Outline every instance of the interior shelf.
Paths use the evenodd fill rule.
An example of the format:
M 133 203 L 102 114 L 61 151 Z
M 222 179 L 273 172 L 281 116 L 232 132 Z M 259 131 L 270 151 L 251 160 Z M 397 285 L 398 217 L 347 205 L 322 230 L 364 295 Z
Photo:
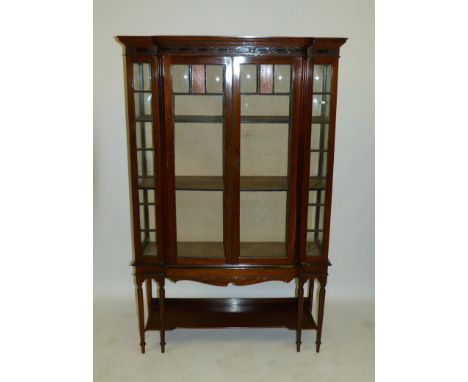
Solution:
M 177 242 L 177 257 L 182 258 L 224 258 L 224 246 L 223 242 Z
M 240 242 L 240 258 L 287 258 L 287 248 L 285 242 Z M 223 242 L 177 242 L 177 256 L 181 258 L 224 258 L 224 247 Z
M 223 123 L 225 118 L 224 116 L 216 116 L 194 115 L 177 115 L 173 117 L 175 123 Z M 290 116 L 273 116 L 265 115 L 267 116 L 260 115 L 262 116 L 241 116 L 240 121 L 242 123 L 286 123 L 286 124 L 290 122 Z
M 316 124 L 320 124 L 320 123 L 324 124 L 328 124 L 329 123 L 329 119 L 328 117 L 318 116 L 313 116 L 312 119 L 312 123 Z
M 171 330 L 178 328 L 220 328 L 224 327 L 239 328 L 256 327 L 286 328 L 295 331 L 297 324 L 297 298 L 291 298 L 173 298 L 166 298 L 165 303 L 164 330 Z M 159 330 L 161 325 L 158 299 L 153 298 L 151 305 L 151 314 L 148 320 L 145 330 Z M 302 329 L 307 330 L 318 328 L 310 311 L 310 303 L 308 298 L 304 299 Z
M 239 253 L 239 257 L 242 258 L 287 258 L 287 242 L 240 242 Z
M 148 243 L 144 246 L 143 247 L 143 256 L 148 257 L 156 257 L 157 255 L 157 249 L 156 242 L 146 242 Z
M 288 178 L 275 176 L 240 176 L 240 191 L 288 191 Z M 221 176 L 175 176 L 175 186 L 176 190 L 189 190 L 212 191 L 224 191 L 224 178 Z M 309 190 L 320 190 L 325 189 L 325 182 L 323 178 L 315 177 L 310 177 L 309 182 Z M 155 189 L 155 177 L 139 177 L 139 189 Z

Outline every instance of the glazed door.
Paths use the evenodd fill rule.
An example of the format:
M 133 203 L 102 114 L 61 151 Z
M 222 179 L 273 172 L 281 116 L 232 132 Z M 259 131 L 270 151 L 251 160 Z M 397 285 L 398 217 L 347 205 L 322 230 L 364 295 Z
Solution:
M 128 113 L 129 125 L 130 161 L 133 207 L 134 246 L 136 260 L 149 263 L 161 261 L 164 253 L 163 241 L 162 218 L 161 152 L 160 129 L 158 115 L 158 76 L 157 69 L 158 65 L 157 58 L 141 56 L 126 56 Z
M 233 221 L 233 263 L 260 264 L 286 264 L 294 262 L 294 255 L 296 220 L 298 149 L 298 136 L 301 112 L 300 107 L 302 67 L 302 60 L 298 57 L 235 57 L 233 64 L 233 201 L 234 208 Z
M 165 135 L 167 151 L 167 161 L 168 233 L 168 259 L 171 264 L 217 264 L 229 262 L 231 247 L 230 222 L 231 218 L 230 187 L 231 183 L 230 170 L 227 160 L 230 156 L 232 62 L 231 58 L 217 57 L 197 57 L 165 56 L 163 60 L 164 80 L 164 95 Z

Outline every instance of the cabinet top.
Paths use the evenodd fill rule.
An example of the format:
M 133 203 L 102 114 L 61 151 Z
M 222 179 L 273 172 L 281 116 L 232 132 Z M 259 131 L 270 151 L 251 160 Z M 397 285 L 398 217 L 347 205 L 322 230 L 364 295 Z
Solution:
M 117 36 L 116 39 L 125 46 L 127 55 L 137 55 L 194 54 L 231 55 L 255 55 L 266 54 L 289 55 L 314 55 L 339 56 L 339 47 L 346 42 L 347 38 L 313 37 L 261 37 L 247 36 L 243 37 L 235 36 Z

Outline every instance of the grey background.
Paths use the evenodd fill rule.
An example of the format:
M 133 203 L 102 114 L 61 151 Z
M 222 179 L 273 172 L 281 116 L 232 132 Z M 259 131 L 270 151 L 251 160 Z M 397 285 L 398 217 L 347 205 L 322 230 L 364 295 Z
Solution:
M 116 0 L 96 0 L 94 5 L 94 296 L 133 296 L 134 289 L 130 265 L 132 255 L 124 93 L 122 48 L 113 38 L 117 35 L 149 35 L 156 34 L 213 35 L 304 36 L 349 37 L 348 42 L 342 47 L 339 76 L 333 199 L 331 227 L 330 258 L 332 262 L 327 290 L 328 297 L 354 297 L 373 298 L 374 292 L 374 5 L 372 0 L 340 1 L 246 1 L 224 2 L 213 0 L 200 0 L 196 2 L 140 0 L 132 1 Z M 287 284 L 276 282 L 260 284 L 254 286 L 221 288 L 189 282 L 167 283 L 166 296 L 293 296 L 294 283 Z

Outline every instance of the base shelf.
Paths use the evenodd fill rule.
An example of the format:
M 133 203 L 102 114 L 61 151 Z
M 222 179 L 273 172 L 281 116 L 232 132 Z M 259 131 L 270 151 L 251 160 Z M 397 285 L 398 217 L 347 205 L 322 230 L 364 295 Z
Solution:
M 164 330 L 172 330 L 178 328 L 286 328 L 295 331 L 297 323 L 297 298 L 210 298 L 170 298 L 165 300 L 165 307 Z M 147 323 L 145 330 L 160 330 L 159 300 L 153 297 L 151 307 L 151 316 Z M 307 330 L 318 328 L 310 312 L 310 306 L 309 299 L 304 298 L 304 307 L 302 329 Z

